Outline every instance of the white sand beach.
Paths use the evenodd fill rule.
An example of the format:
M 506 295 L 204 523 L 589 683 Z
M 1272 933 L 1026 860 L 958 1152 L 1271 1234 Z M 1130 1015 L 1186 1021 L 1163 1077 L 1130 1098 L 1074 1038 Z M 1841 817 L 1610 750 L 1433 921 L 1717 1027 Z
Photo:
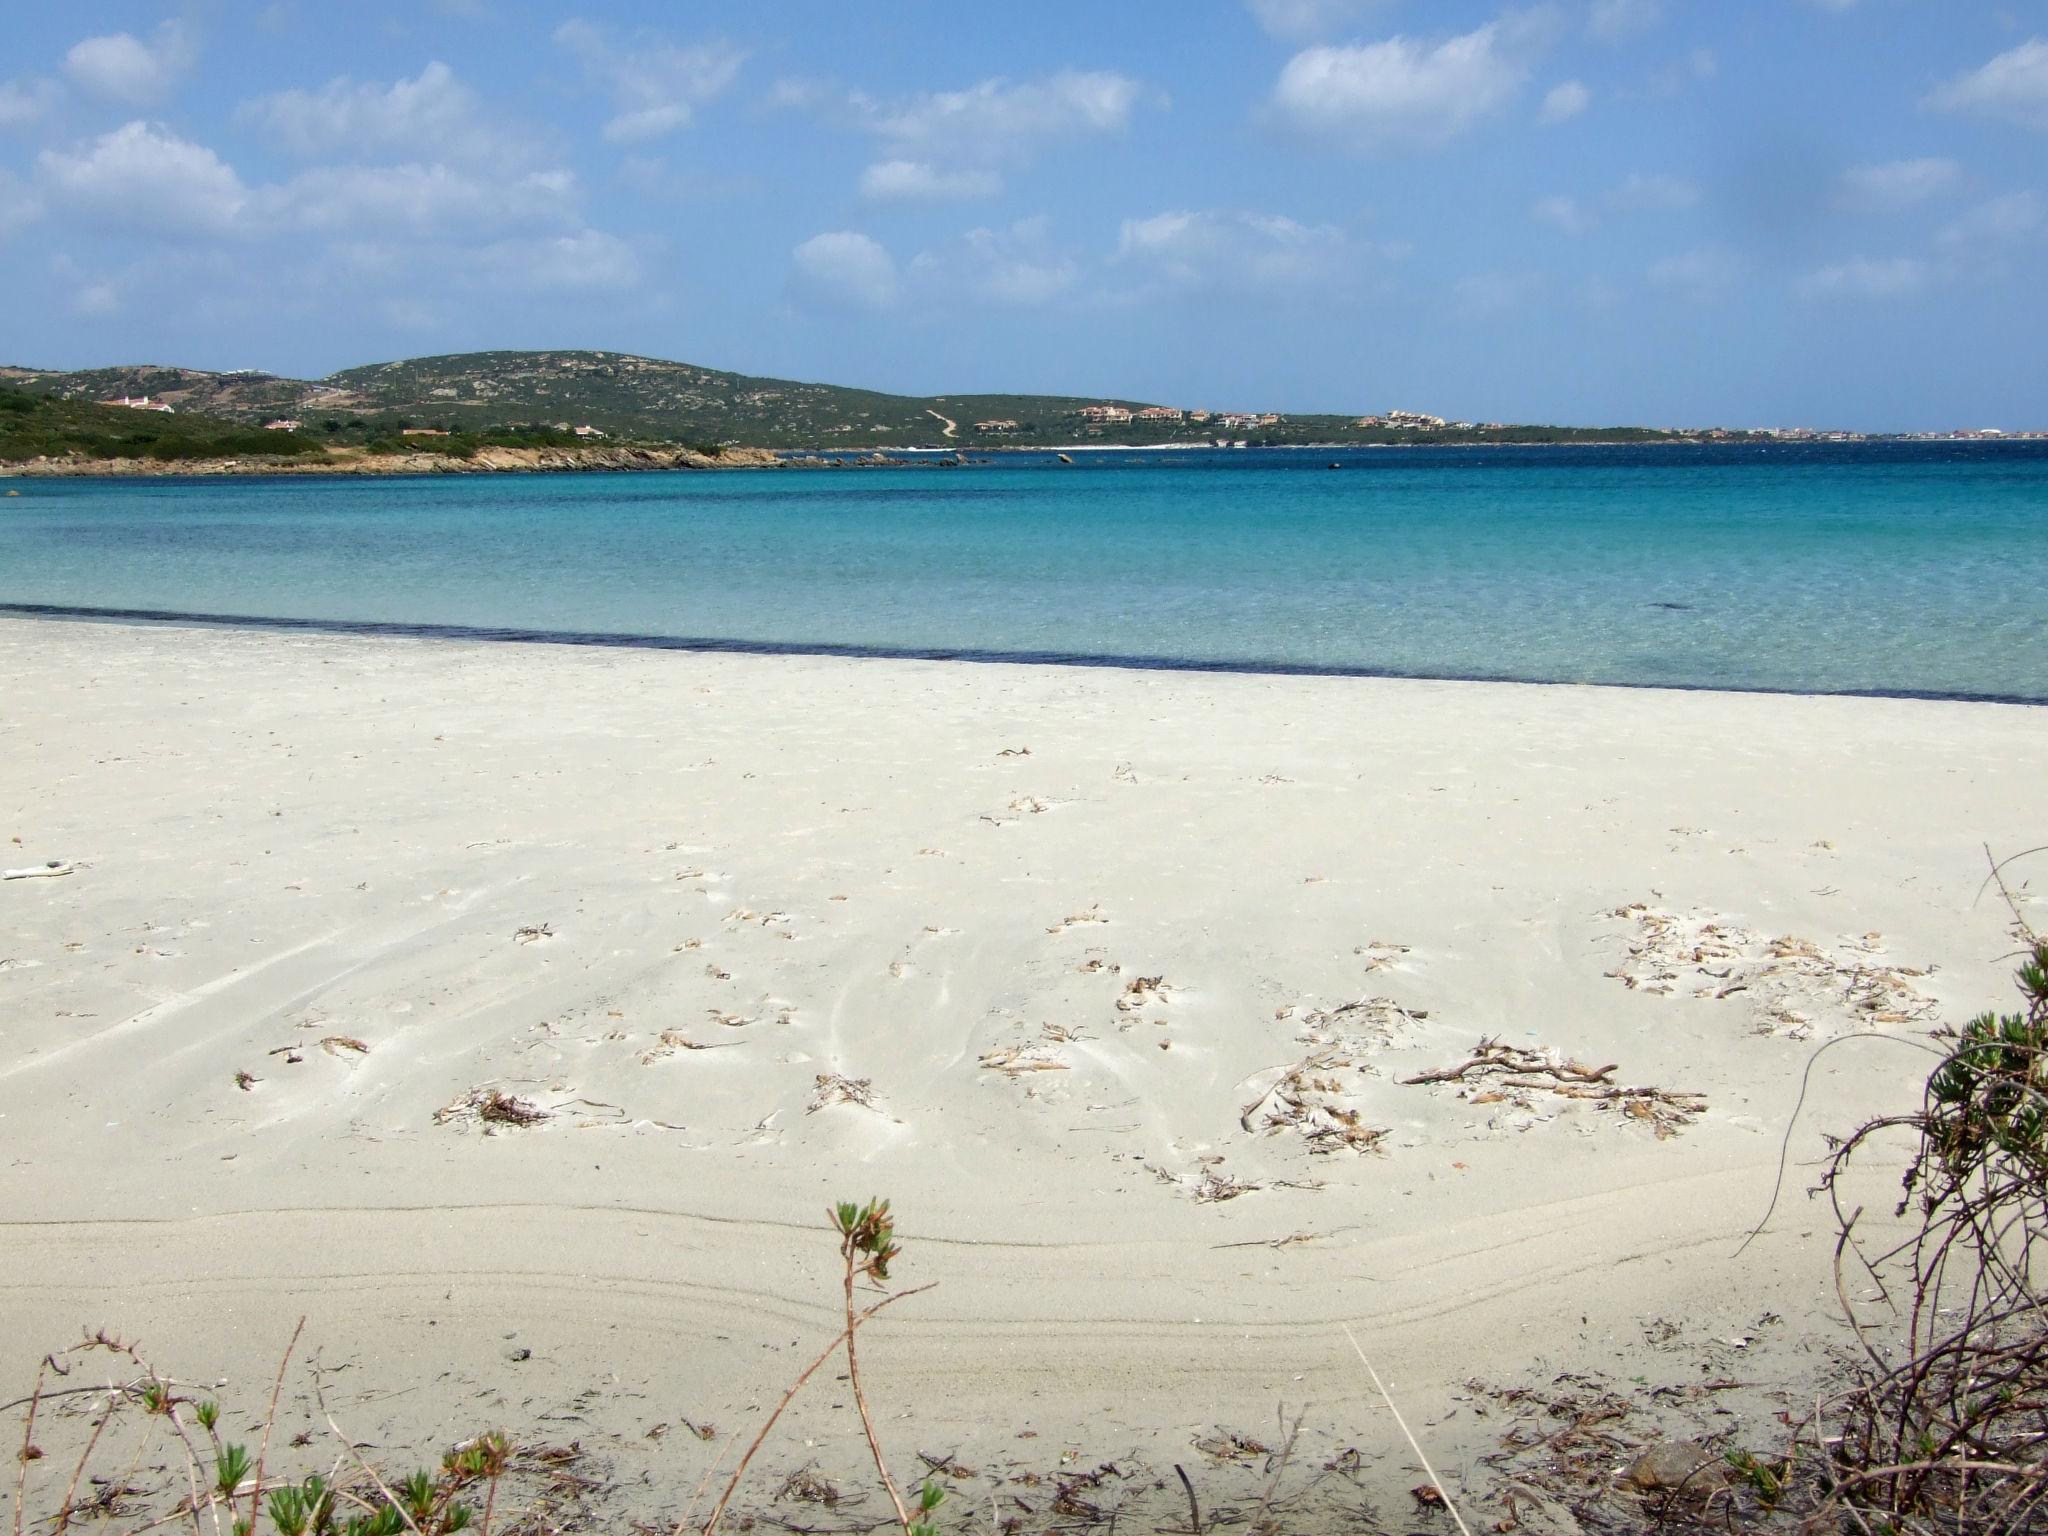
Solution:
M 0 1378 L 25 1384 L 42 1352 L 97 1324 L 139 1335 L 166 1368 L 228 1388 L 255 1411 L 299 1315 L 351 1434 L 393 1447 L 484 1424 L 581 1440 L 668 1513 L 832 1333 L 839 1294 L 826 1201 L 886 1194 L 899 1211 L 903 1285 L 938 1283 L 864 1332 L 863 1362 L 891 1455 L 965 1465 L 1203 1462 L 1197 1442 L 1304 1410 L 1318 1460 L 1355 1446 L 1394 1489 L 1422 1478 L 1341 1332 L 1349 1325 L 1457 1485 L 1479 1487 L 1500 1425 L 1473 1412 L 1466 1383 L 1728 1371 L 1790 1379 L 1834 1346 L 1831 1218 L 1805 1191 L 1824 1134 L 1912 1102 L 1928 1061 L 1901 1042 L 2008 998 L 2009 914 L 1985 887 L 1987 856 L 2040 844 L 2048 710 L 1976 704 L 623 651 L 0 620 L 0 864 L 75 868 L 0 884 Z M 823 1381 L 790 1417 L 764 1484 L 807 1461 L 856 1482 L 864 1449 L 842 1385 Z M 1755 1243 L 1804 1071 L 1817 1045 L 1854 1034 L 1816 1065 L 1777 1213 Z M 488 1127 L 461 1106 L 493 1088 L 547 1113 L 538 1125 Z M 1403 1081 L 1468 1062 L 1482 1039 L 1536 1054 L 1449 1083 Z

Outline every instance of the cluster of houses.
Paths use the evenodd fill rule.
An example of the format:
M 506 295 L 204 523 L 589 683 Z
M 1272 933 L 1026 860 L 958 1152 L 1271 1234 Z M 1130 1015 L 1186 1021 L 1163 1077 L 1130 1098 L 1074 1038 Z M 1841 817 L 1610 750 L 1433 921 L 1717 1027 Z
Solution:
M 1381 415 L 1370 415 L 1359 418 L 1355 425 L 1361 429 L 1440 430 L 1448 428 L 1459 430 L 1472 430 L 1473 424 L 1469 422 L 1450 422 L 1440 416 L 1397 409 L 1388 411 Z
M 1134 422 L 1167 422 L 1214 423 L 1224 427 L 1247 427 L 1277 425 L 1280 419 L 1276 413 L 1214 413 L 1202 410 L 1190 411 L 1161 406 L 1142 407 L 1136 410 L 1116 405 L 1101 404 L 1080 407 L 1074 414 L 1093 424 L 1128 424 Z
M 124 396 L 117 399 L 98 402 L 103 405 L 117 407 L 166 413 L 173 413 L 175 407 L 146 395 L 139 397 Z

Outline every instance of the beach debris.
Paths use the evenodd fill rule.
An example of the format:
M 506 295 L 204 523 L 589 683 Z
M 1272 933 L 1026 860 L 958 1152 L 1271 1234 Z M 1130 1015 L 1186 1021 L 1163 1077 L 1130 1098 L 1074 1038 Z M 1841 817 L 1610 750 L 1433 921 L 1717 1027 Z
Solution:
M 1914 985 L 1934 970 L 1887 963 L 1881 933 L 1843 937 L 1826 946 L 1798 936 L 1767 936 L 1722 916 L 1699 910 L 1678 914 L 1636 902 L 1613 909 L 1606 916 L 1633 926 L 1624 958 L 1606 974 L 1629 989 L 1656 995 L 1679 995 L 1718 1001 L 1741 997 L 1759 1033 L 1808 1039 L 1831 1017 L 1838 1025 L 1871 1027 L 1913 1023 L 1931 1015 L 1939 1004 Z
M 1224 1160 L 1219 1154 L 1199 1158 L 1195 1168 L 1187 1173 L 1178 1173 L 1151 1162 L 1140 1162 L 1140 1166 L 1160 1183 L 1186 1194 L 1196 1203 L 1224 1203 L 1260 1189 L 1261 1184 L 1240 1179 L 1220 1168 Z
M 1000 1072 L 1012 1078 L 1034 1073 L 1070 1070 L 1068 1064 L 1051 1055 L 1047 1047 L 1039 1044 L 1006 1046 L 984 1054 L 978 1059 L 982 1069 Z
M 522 926 L 515 931 L 514 938 L 516 943 L 527 944 L 547 940 L 555 936 L 550 923 Z
M 1109 920 L 1098 902 L 1083 911 L 1071 914 L 1046 930 L 1048 934 L 1058 935 L 1073 927 L 1087 925 L 1107 924 Z
M 999 1072 L 1013 1079 L 1036 1073 L 1070 1070 L 1069 1064 L 1058 1056 L 1057 1047 L 1087 1038 L 1081 1031 L 1070 1026 L 1049 1022 L 1043 1025 L 1039 1040 L 1007 1045 L 985 1053 L 978 1060 L 984 1070 Z
M 1411 952 L 1411 946 L 1375 940 L 1355 947 L 1353 953 L 1366 961 L 1365 970 L 1367 974 L 1393 967 L 1400 957 Z
M 998 750 L 997 758 L 1024 757 L 1032 755 L 1030 746 L 1008 747 Z
M 523 1098 L 507 1093 L 496 1087 L 477 1087 L 434 1113 L 434 1122 L 440 1125 L 472 1118 L 483 1126 L 488 1134 L 497 1127 L 529 1128 L 550 1118 L 550 1112 Z
M 43 864 L 0 871 L 0 880 L 15 880 L 39 878 L 56 878 L 70 875 L 80 867 L 75 861 L 50 860 Z
M 693 1040 L 678 1030 L 668 1029 L 660 1032 L 655 1044 L 641 1054 L 640 1060 L 643 1065 L 650 1065 L 679 1051 L 698 1052 L 724 1048 L 741 1043 L 736 1041 L 717 1044 L 708 1044 Z
M 1368 1123 L 1362 1102 L 1365 1082 L 1378 1074 L 1366 1058 L 1394 1040 L 1405 1025 L 1425 1017 L 1385 998 L 1370 998 L 1301 1012 L 1297 1040 L 1310 1048 L 1299 1060 L 1277 1070 L 1269 1085 L 1240 1111 L 1240 1125 L 1246 1132 L 1270 1136 L 1292 1131 L 1317 1155 L 1347 1151 L 1363 1153 L 1378 1149 L 1389 1131 Z M 1294 1017 L 1298 1009 L 1282 1008 L 1277 1017 Z
M 1482 1039 L 1468 1060 L 1454 1066 L 1426 1072 L 1400 1080 L 1406 1086 L 1458 1085 L 1458 1096 L 1475 1106 L 1504 1105 L 1523 1110 L 1534 1108 L 1534 1095 L 1543 1094 L 1589 1103 L 1649 1125 L 1658 1139 L 1670 1139 L 1708 1107 L 1700 1094 L 1641 1086 L 1624 1086 L 1611 1081 L 1619 1065 L 1590 1066 L 1562 1056 L 1554 1050 L 1509 1046 L 1495 1039 Z
M 838 1487 L 817 1473 L 810 1465 L 791 1472 L 772 1499 L 777 1502 L 785 1499 L 836 1507 L 844 1497 Z
M 1156 1005 L 1165 1005 L 1169 1000 L 1169 988 L 1163 975 L 1138 977 L 1127 983 L 1115 1004 L 1118 1011 L 1129 1012 Z
M 325 1037 L 318 1042 L 320 1047 L 330 1055 L 340 1056 L 345 1052 L 357 1054 L 367 1054 L 370 1047 L 363 1041 L 353 1036 L 334 1035 Z
M 252 1091 L 254 1086 L 262 1080 L 246 1070 L 238 1070 L 234 1075 L 234 1081 L 237 1087 L 245 1092 Z
M 1194 1448 L 1212 1459 L 1221 1462 L 1248 1462 L 1263 1459 L 1273 1454 L 1272 1448 L 1251 1435 L 1232 1431 L 1221 1431 L 1214 1434 L 1196 1438 L 1193 1442 Z
M 814 1093 L 806 1107 L 806 1113 L 811 1114 L 835 1104 L 847 1104 L 878 1111 L 872 1081 L 866 1078 L 854 1079 L 835 1073 L 821 1073 L 816 1076 Z

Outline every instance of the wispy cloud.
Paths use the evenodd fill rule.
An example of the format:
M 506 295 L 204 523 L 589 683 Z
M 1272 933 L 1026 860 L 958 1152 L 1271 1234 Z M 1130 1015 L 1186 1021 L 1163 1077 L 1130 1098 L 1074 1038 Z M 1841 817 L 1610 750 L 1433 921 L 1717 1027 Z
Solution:
M 1928 284 L 1932 272 L 1926 262 L 1915 258 L 1896 256 L 1883 258 L 1859 257 L 1819 267 L 1802 278 L 1799 285 L 1801 291 L 1810 296 L 1834 298 L 1882 299 L 1902 297 L 1918 291 Z
M 1587 32 L 1596 39 L 1610 44 L 1647 31 L 1663 20 L 1664 7 L 1663 0 L 1594 0 L 1588 15 Z
M 1377 12 L 1388 8 L 1393 0 L 1247 0 L 1247 7 L 1263 29 L 1276 38 L 1297 42 L 1323 39 L 1356 26 Z
M 53 108 L 61 94 L 61 89 L 54 81 L 37 77 L 27 77 L 0 82 L 0 130 L 24 127 L 40 121 Z
M 2048 42 L 2035 37 L 1997 56 L 1978 69 L 1949 80 L 1926 97 L 1926 105 L 1941 111 L 1967 113 L 2038 129 L 2048 129 Z
M 1049 221 L 1042 216 L 1021 220 L 1000 228 L 977 227 L 957 239 L 919 253 L 909 264 L 909 277 L 919 290 L 944 298 L 959 296 L 976 302 L 1026 308 L 1045 305 L 1069 296 L 1081 281 L 1081 265 L 1076 256 L 1053 245 Z
M 790 292 L 804 306 L 824 310 L 880 310 L 893 306 L 899 295 L 897 263 L 886 247 L 862 232 L 841 230 L 821 233 L 799 244 L 791 253 Z
M 748 56 L 743 49 L 721 41 L 684 45 L 645 33 L 624 41 L 588 21 L 577 19 L 564 23 L 555 33 L 555 42 L 580 60 L 591 80 L 610 95 L 615 112 L 602 129 L 606 140 L 617 143 L 639 143 L 662 137 L 688 126 L 699 108 L 721 95 L 733 84 Z
M 1963 168 L 1951 158 L 1921 157 L 1852 167 L 1842 174 L 1837 194 L 1837 204 L 1854 212 L 1892 212 L 1912 207 L 1952 191 L 1962 183 Z
M 1546 93 L 1539 112 L 1539 120 L 1546 124 L 1557 124 L 1576 118 L 1588 108 L 1591 98 L 1589 89 L 1581 82 L 1575 79 L 1561 82 Z
M 318 89 L 292 89 L 249 100 L 236 110 L 237 125 L 260 132 L 289 155 L 308 160 L 333 158 L 358 163 L 395 155 L 410 158 L 426 155 L 449 163 L 497 165 L 524 159 L 530 149 L 523 136 L 487 118 L 479 97 L 444 63 L 433 60 L 416 76 L 384 84 L 337 77 Z
M 896 159 L 871 163 L 862 174 L 859 188 L 863 197 L 875 202 L 937 203 L 989 198 L 1000 194 L 1003 184 L 1001 176 L 992 170 L 978 168 L 945 170 L 923 161 Z
M 1122 221 L 1115 253 L 1117 263 L 1153 287 L 1179 292 L 1223 291 L 1308 294 L 1339 278 L 1353 265 L 1356 254 L 1344 232 L 1328 224 L 1308 224 L 1286 216 L 1239 210 L 1176 210 Z

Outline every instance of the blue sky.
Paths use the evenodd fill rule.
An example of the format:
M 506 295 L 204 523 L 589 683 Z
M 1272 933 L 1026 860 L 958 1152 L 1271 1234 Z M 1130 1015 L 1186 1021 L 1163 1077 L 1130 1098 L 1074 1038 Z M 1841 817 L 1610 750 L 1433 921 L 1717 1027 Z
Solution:
M 917 393 L 1011 389 L 1128 396 L 1223 409 L 1421 409 L 1486 420 L 1869 427 L 2048 426 L 2048 5 L 1957 0 L 1558 0 L 1510 7 L 1464 0 L 1040 0 L 1001 8 L 902 0 L 544 6 L 514 0 L 97 0 L 91 7 L 13 5 L 0 51 L 0 360 L 56 367 L 150 361 L 311 374 L 392 357 L 493 347 L 592 346 Z

